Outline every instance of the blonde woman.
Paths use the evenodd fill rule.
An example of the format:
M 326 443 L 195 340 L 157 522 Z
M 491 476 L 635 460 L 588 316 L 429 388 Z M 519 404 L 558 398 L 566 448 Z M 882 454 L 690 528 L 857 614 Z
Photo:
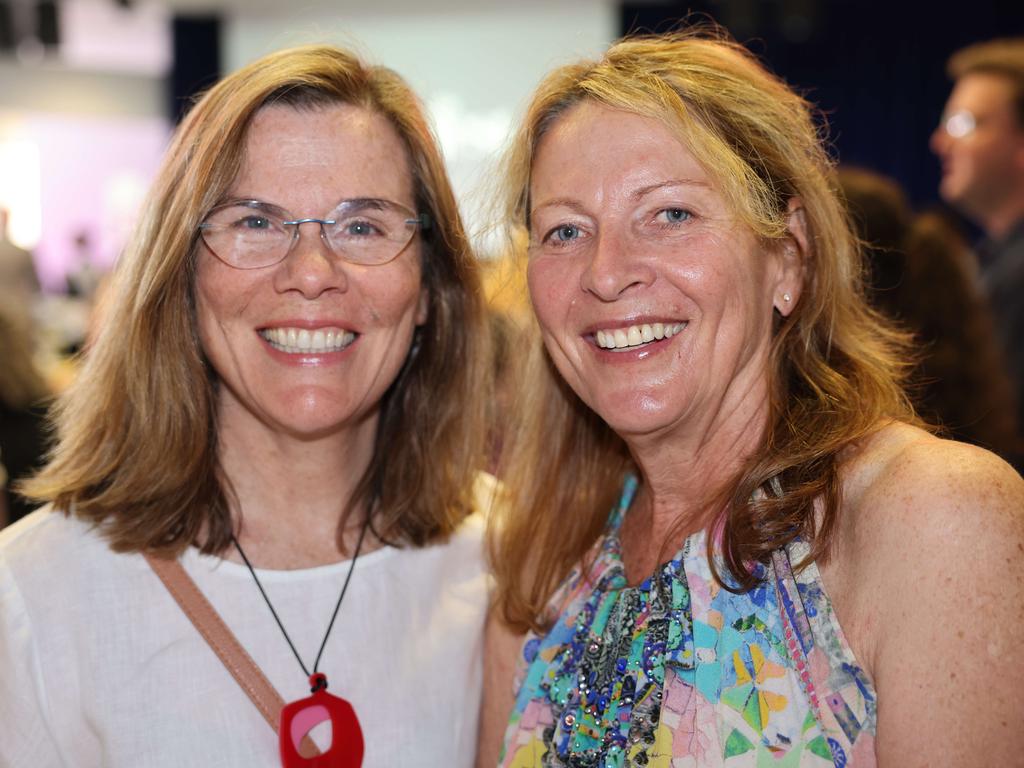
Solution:
M 1017 630 L 1024 616 L 1024 482 L 1005 463 L 978 448 L 939 440 L 917 426 L 898 379 L 908 357 L 902 341 L 862 301 L 860 258 L 808 105 L 736 44 L 700 34 L 622 40 L 598 60 L 560 68 L 546 78 L 534 96 L 512 151 L 508 180 L 508 214 L 528 248 L 528 283 L 539 329 L 525 383 L 523 429 L 513 443 L 507 482 L 511 508 L 493 529 L 498 591 L 490 637 L 489 689 L 480 765 L 514 766 L 964 766 L 1017 764 L 1024 749 L 1024 667 L 1013 661 Z
M 56 453 L 28 490 L 48 506 L 0 535 L 0 765 L 15 766 L 301 766 L 317 750 L 322 764 L 344 766 L 469 765 L 475 746 L 486 586 L 473 488 L 482 449 L 481 373 L 488 365 L 476 271 L 437 148 L 416 98 L 395 74 L 332 47 L 309 47 L 272 54 L 227 77 L 198 102 L 177 132 L 133 241 L 120 264 L 102 327 L 72 389 L 58 404 Z M 236 641 L 266 679 L 243 690 L 220 658 L 229 633 Z M 193 602 L 198 591 L 227 628 L 206 641 L 206 613 L 185 614 L 161 578 Z M 329 737 L 314 728 L 330 714 Z

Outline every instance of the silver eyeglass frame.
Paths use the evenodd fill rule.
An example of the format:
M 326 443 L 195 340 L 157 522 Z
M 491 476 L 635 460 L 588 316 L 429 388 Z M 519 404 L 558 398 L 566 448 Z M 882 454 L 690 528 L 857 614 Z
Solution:
M 332 254 L 347 263 L 363 266 L 382 266 L 389 263 L 399 256 L 411 242 L 417 230 L 421 233 L 431 230 L 433 225 L 430 215 L 422 212 L 402 222 L 414 228 L 408 242 L 386 261 L 378 262 L 370 262 L 355 260 L 347 257 L 344 251 L 334 247 L 324 231 L 324 227 L 337 224 L 337 220 L 309 217 L 284 220 L 283 216 L 291 214 L 280 207 L 262 200 L 242 198 L 227 200 L 212 207 L 196 229 L 205 246 L 219 261 L 232 268 L 242 270 L 260 269 L 275 266 L 287 259 L 299 238 L 300 226 L 307 223 L 316 223 L 320 225 L 320 237 Z M 280 258 L 270 263 L 257 266 L 242 266 L 235 264 L 218 254 L 203 234 L 212 228 L 207 219 L 217 211 L 234 206 L 240 206 L 271 213 L 276 212 L 282 216 L 281 225 L 293 228 L 291 241 Z M 413 213 L 403 205 L 389 200 L 376 198 L 354 198 L 340 201 L 335 208 L 336 209 L 347 203 L 365 203 L 376 202 Z

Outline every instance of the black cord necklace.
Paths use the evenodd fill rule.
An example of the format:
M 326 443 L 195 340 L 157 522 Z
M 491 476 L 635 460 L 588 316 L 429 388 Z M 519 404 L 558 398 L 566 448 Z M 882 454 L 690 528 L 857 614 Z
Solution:
M 317 725 L 329 719 L 332 724 L 332 745 L 323 756 L 331 761 L 316 764 L 340 768 L 357 768 L 361 765 L 364 746 L 361 728 L 351 703 L 327 692 L 328 683 L 326 675 L 318 671 L 320 661 L 350 582 L 370 522 L 368 514 L 360 532 L 349 568 L 311 671 L 306 667 L 272 604 L 253 567 L 236 537 L 232 533 L 232 542 L 252 576 L 273 617 L 301 668 L 309 679 L 312 696 L 285 705 L 281 713 L 279 736 L 282 764 L 287 768 L 307 765 L 306 761 L 299 751 L 301 741 Z

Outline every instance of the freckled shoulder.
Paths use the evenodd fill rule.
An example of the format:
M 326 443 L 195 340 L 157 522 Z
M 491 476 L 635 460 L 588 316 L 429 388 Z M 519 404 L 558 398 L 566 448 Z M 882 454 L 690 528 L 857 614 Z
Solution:
M 870 528 L 875 530 L 873 545 L 888 539 L 904 540 L 907 535 L 923 544 L 951 546 L 954 538 L 961 535 L 982 541 L 996 535 L 1024 534 L 1024 480 L 1007 464 L 992 453 L 971 445 L 940 439 L 917 428 L 902 424 L 892 424 L 881 429 L 852 457 L 844 474 L 844 509 L 854 517 L 862 534 L 870 536 Z
M 1024 720 L 1024 667 L 1013 662 L 1016 629 L 1024 620 L 1024 481 L 1012 468 L 993 454 L 972 446 L 939 439 L 907 425 L 889 425 L 867 441 L 849 461 L 844 476 L 843 535 L 847 535 L 846 555 L 855 558 L 857 578 L 847 581 L 861 612 L 872 616 L 867 644 L 879 703 L 876 748 L 880 764 L 974 766 L 980 754 L 990 758 L 986 764 L 1012 764 L 1024 751 L 1024 733 L 1016 726 Z

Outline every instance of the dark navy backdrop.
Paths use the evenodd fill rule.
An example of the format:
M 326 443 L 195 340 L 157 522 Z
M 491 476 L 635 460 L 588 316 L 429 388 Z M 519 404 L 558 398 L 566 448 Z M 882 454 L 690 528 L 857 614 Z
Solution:
M 711 2 L 623 3 L 621 10 L 621 31 L 668 31 L 689 13 L 703 14 L 728 28 L 734 37 L 757 53 L 770 67 L 826 112 L 835 156 L 843 162 L 868 167 L 898 179 L 914 203 L 923 207 L 937 202 L 938 166 L 926 143 L 938 120 L 950 88 L 944 65 L 951 52 L 970 43 L 999 36 L 1024 35 L 1024 0 L 944 2 L 917 2 L 860 0 L 720 0 Z

